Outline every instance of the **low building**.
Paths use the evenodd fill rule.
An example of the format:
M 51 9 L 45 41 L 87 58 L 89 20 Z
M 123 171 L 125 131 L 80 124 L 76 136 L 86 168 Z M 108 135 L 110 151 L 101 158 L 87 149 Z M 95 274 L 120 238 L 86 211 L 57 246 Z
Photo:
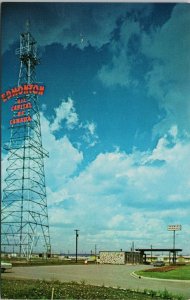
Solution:
M 125 252 L 121 251 L 101 251 L 99 252 L 100 256 L 100 264 L 117 264 L 122 265 L 120 264 L 125 264 Z
M 100 251 L 99 256 L 100 254 L 100 261 L 99 259 L 100 264 L 116 264 L 120 265 L 125 264 L 137 264 L 142 263 L 143 259 L 140 253 L 138 252 L 134 252 L 116 251 Z
M 125 252 L 125 263 L 128 264 L 139 264 L 143 263 L 143 258 L 140 252 L 136 252 L 128 251 L 130 252 Z

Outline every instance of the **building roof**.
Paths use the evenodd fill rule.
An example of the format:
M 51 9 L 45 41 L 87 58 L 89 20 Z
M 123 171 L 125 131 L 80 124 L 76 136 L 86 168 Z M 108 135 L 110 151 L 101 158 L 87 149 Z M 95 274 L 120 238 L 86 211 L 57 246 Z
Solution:
M 161 251 L 159 252 L 165 252 L 163 251 L 168 252 L 175 252 L 182 251 L 182 249 L 174 248 L 176 249 L 172 248 L 138 248 L 134 250 L 143 252 L 148 251 L 157 252 Z

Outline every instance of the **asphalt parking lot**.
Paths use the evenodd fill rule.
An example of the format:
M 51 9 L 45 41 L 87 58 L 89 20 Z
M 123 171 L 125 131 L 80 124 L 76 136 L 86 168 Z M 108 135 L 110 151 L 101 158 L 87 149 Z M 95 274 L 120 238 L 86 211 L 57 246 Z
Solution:
M 65 282 L 74 281 L 80 282 L 83 281 L 90 284 L 97 285 L 101 285 L 142 290 L 147 289 L 158 290 L 162 290 L 166 289 L 174 294 L 184 295 L 186 299 L 190 299 L 190 282 L 181 281 L 165 281 L 148 279 L 140 278 L 135 278 L 130 274 L 134 271 L 149 268 L 149 266 L 139 265 L 134 266 L 128 265 L 61 265 L 59 266 L 41 266 L 19 267 L 15 267 L 10 271 L 5 272 L 2 276 L 3 278 L 7 278 L 11 277 L 15 278 L 32 279 L 53 280 L 57 280 Z

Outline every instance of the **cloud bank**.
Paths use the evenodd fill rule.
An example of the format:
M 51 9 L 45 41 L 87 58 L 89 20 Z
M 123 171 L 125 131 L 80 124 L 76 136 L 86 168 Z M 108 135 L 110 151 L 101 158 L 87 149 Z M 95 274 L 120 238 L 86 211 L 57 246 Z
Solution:
M 190 189 L 189 171 L 190 165 L 189 160 L 190 142 L 178 138 L 177 126 L 175 124 L 164 136 L 159 139 L 157 144 L 153 150 L 144 152 L 134 151 L 130 154 L 117 150 L 113 152 L 99 153 L 96 158 L 83 169 L 79 167 L 83 155 L 75 149 L 66 137 L 62 141 L 57 141 L 56 155 L 50 165 L 45 167 L 49 170 L 54 165 L 53 177 L 59 184 L 56 188 L 47 181 L 50 223 L 54 242 L 64 251 L 68 249 L 74 249 L 74 235 L 73 231 L 75 227 L 80 229 L 80 235 L 81 251 L 88 251 L 94 247 L 94 243 L 98 244 L 99 249 L 130 249 L 131 244 L 134 239 L 137 247 L 145 247 L 150 243 L 156 246 L 171 247 L 171 237 L 167 230 L 167 225 L 175 223 L 184 224 L 184 228 L 178 237 L 177 244 L 183 244 L 183 250 L 187 251 L 186 243 L 182 241 L 188 230 L 186 226 L 189 213 Z M 46 147 L 51 155 L 54 151 L 53 143 L 47 143 Z M 64 161 L 63 155 L 69 144 L 70 150 L 67 155 L 68 163 Z M 80 170 L 77 175 L 73 172 L 78 166 Z M 53 137 L 49 126 L 49 140 Z M 47 121 L 43 115 L 43 123 Z M 69 176 L 64 180 L 65 174 Z M 62 142 L 63 147 L 58 146 Z M 164 238 L 164 241 L 160 237 Z
M 173 125 L 167 133 L 159 139 L 153 150 L 141 152 L 134 149 L 130 154 L 117 148 L 114 152 L 99 153 L 85 168 L 80 168 L 83 158 L 83 153 L 74 147 L 72 143 L 65 134 L 61 139 L 56 139 L 51 129 L 51 124 L 41 112 L 41 118 L 43 141 L 43 145 L 49 152 L 50 158 L 45 161 L 46 180 L 48 200 L 48 207 L 52 241 L 54 247 L 53 252 L 60 248 L 60 252 L 74 251 L 75 247 L 74 236 L 74 228 L 80 229 L 79 252 L 89 252 L 97 244 L 97 250 L 130 249 L 132 242 L 135 241 L 135 247 L 147 247 L 147 243 L 157 247 L 171 247 L 172 238 L 167 229 L 168 224 L 182 224 L 182 230 L 176 240 L 176 246 L 181 245 L 185 254 L 188 250 L 186 237 L 189 231 L 188 226 L 189 215 L 190 187 L 189 171 L 190 167 L 189 157 L 190 149 L 190 141 L 179 138 L 177 125 Z M 94 133 L 94 128 L 91 124 L 90 129 Z M 4 158 L 3 169 L 7 162 Z

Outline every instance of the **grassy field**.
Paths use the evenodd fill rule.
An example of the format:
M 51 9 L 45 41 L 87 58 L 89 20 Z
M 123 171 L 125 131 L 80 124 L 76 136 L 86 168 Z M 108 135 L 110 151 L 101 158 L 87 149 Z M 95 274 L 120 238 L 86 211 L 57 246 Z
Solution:
M 184 298 L 180 296 L 173 296 L 165 290 L 166 291 L 158 292 L 147 290 L 145 290 L 142 292 L 122 289 L 118 287 L 119 288 L 103 287 L 105 286 L 99 287 L 85 284 L 84 280 L 81 284 L 75 282 L 65 283 L 61 283 L 58 281 L 51 281 L 51 282 L 36 280 L 27 280 L 3 279 L 1 282 L 1 297 L 4 299 L 69 299 L 117 299 L 140 300 L 147 300 L 151 299 L 158 300 L 164 299 L 171 300 L 183 300 Z
M 154 272 L 148 271 L 140 271 L 136 272 L 136 274 L 141 276 L 154 278 L 167 279 L 184 280 L 190 280 L 190 267 L 189 265 L 187 266 L 178 266 L 176 269 L 165 272 L 163 267 L 163 270 L 156 272 L 155 273 L 156 268 L 154 268 Z M 159 268 L 158 269 L 159 271 Z

